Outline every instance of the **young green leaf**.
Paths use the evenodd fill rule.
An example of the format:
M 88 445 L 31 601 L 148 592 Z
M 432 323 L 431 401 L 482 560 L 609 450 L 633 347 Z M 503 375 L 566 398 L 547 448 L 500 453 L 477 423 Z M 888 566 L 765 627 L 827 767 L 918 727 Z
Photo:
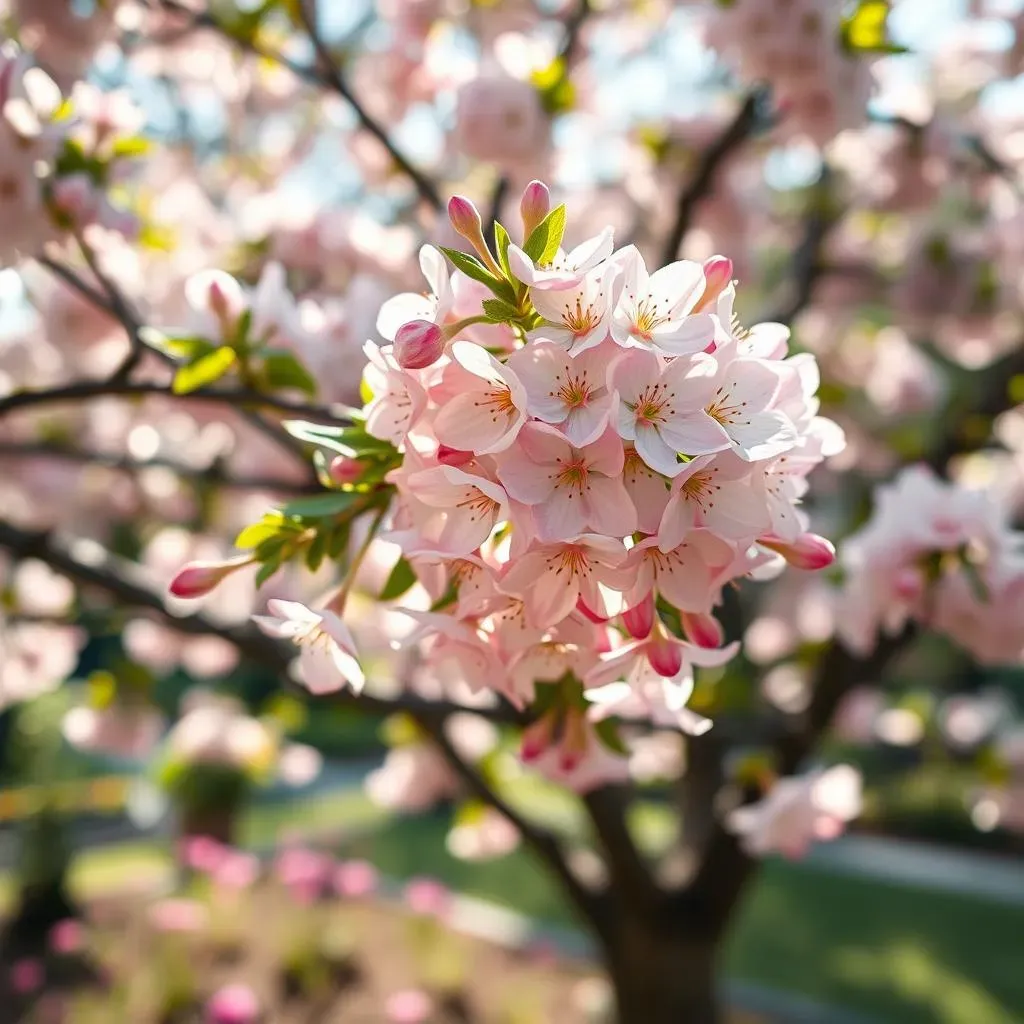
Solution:
M 336 491 L 310 497 L 296 499 L 283 506 L 281 511 L 284 516 L 290 518 L 318 518 L 337 515 L 347 510 L 359 499 L 361 495 L 351 492 L 340 492 Z
M 234 366 L 237 360 L 237 354 L 231 347 L 222 346 L 213 351 L 178 369 L 173 380 L 172 389 L 175 394 L 187 394 L 217 381 Z
M 484 284 L 497 296 L 511 303 L 515 302 L 515 294 L 510 283 L 501 280 L 493 274 L 475 256 L 445 247 L 439 247 L 457 269 L 472 279 Z
M 518 321 L 521 315 L 519 311 L 513 306 L 499 299 L 483 299 L 482 306 L 484 313 L 494 321 L 499 323 L 514 322 Z
M 317 394 L 317 384 L 315 379 L 292 352 L 284 350 L 266 350 L 261 353 L 264 382 L 268 390 L 292 389 L 300 391 L 312 397 Z
M 524 246 L 524 251 L 536 264 L 547 265 L 553 261 L 561 244 L 566 222 L 566 209 L 564 203 L 552 210 L 531 233 Z
M 511 240 L 507 231 L 501 223 L 496 221 L 494 227 L 495 246 L 497 251 L 499 264 L 509 279 L 513 277 L 509 266 L 507 254 Z
M 387 601 L 396 599 L 404 594 L 418 581 L 411 564 L 404 557 L 400 557 L 391 572 L 380 595 L 380 600 Z

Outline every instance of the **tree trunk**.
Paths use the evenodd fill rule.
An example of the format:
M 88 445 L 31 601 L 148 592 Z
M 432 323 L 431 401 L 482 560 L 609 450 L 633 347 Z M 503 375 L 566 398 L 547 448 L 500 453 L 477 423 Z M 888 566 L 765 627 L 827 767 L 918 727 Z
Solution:
M 685 935 L 679 927 L 658 928 L 652 920 L 640 920 L 634 917 L 618 929 L 606 954 L 617 1007 L 617 1024 L 720 1024 L 723 1018 L 719 1004 L 716 982 L 716 944 L 712 937 Z

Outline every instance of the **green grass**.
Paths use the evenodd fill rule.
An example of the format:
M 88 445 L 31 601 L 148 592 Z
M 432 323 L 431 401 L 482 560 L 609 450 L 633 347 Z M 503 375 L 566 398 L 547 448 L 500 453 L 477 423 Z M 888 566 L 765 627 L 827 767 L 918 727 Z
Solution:
M 729 977 L 756 982 L 862 1013 L 885 1024 L 1008 1024 L 1024 1020 L 1024 907 L 853 878 L 812 866 L 773 861 L 766 865 L 744 904 L 726 954 Z M 242 840 L 258 848 L 272 844 L 285 829 L 317 835 L 344 855 L 370 858 L 385 875 L 398 879 L 428 874 L 467 894 L 507 905 L 526 915 L 562 925 L 573 923 L 571 914 L 543 868 L 524 849 L 494 861 L 475 863 L 455 860 L 444 847 L 447 824 L 441 817 L 391 818 L 370 804 L 360 791 L 345 791 L 253 808 L 243 823 Z M 106 892 L 134 881 L 170 877 L 168 850 L 148 841 L 86 851 L 75 858 L 72 889 L 81 896 Z M 572 835 L 583 824 L 570 800 L 540 788 L 517 793 L 516 800 Z M 662 847 L 669 837 L 666 821 L 654 805 L 640 807 L 634 823 L 650 848 Z M 0 906 L 12 893 L 11 879 L 0 877 Z
M 743 908 L 726 954 L 729 977 L 756 982 L 852 1010 L 892 1024 L 1013 1024 L 1024 1019 L 1024 974 L 1020 961 L 1024 940 L 1024 908 L 943 893 L 895 886 L 775 861 L 766 865 Z M 445 823 L 437 818 L 399 819 L 342 847 L 346 853 L 371 858 L 385 874 L 398 878 L 430 874 L 463 892 L 510 906 L 525 914 L 560 924 L 572 924 L 572 916 L 553 885 L 525 850 L 489 863 L 464 863 L 450 856 L 444 848 Z

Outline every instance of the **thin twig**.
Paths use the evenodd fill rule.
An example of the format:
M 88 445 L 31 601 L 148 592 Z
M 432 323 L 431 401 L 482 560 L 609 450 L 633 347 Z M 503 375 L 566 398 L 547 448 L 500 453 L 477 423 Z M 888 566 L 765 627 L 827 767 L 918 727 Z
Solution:
M 551 832 L 526 820 L 503 799 L 472 766 L 462 759 L 444 731 L 444 720 L 430 719 L 414 712 L 414 716 L 438 747 L 450 766 L 475 796 L 492 807 L 509 820 L 522 836 L 523 840 L 548 866 L 559 879 L 579 912 L 590 922 L 596 924 L 604 918 L 603 898 L 584 884 L 569 867 L 558 840 Z
M 346 101 L 353 111 L 361 128 L 380 142 L 395 163 L 414 184 L 421 197 L 436 211 L 440 211 L 444 205 L 436 186 L 396 145 L 385 128 L 371 115 L 356 97 L 315 26 L 312 13 L 305 3 L 297 4 L 297 11 L 317 55 L 320 72 L 327 84 Z
M 181 401 L 217 402 L 240 406 L 261 407 L 312 419 L 338 423 L 348 423 L 352 410 L 340 404 L 320 405 L 243 388 L 201 388 L 183 395 L 175 395 L 170 384 L 103 380 L 83 380 L 47 389 L 17 391 L 0 400 L 0 416 L 19 409 L 81 401 L 108 396 L 137 397 L 157 395 L 174 397 Z
M 182 479 L 198 485 L 215 486 L 232 490 L 260 490 L 286 494 L 315 494 L 323 492 L 323 486 L 317 482 L 300 482 L 271 477 L 249 476 L 231 476 L 225 473 L 223 467 L 213 464 L 203 467 L 188 466 L 176 460 L 158 456 L 146 459 L 136 459 L 120 454 L 79 449 L 49 442 L 0 442 L 0 458 L 40 458 L 94 465 L 135 475 L 153 468 L 167 469 Z
M 559 58 L 567 64 L 571 63 L 576 54 L 582 29 L 587 20 L 593 12 L 592 0 L 579 0 L 572 14 L 565 20 L 565 33 L 562 45 L 559 52 Z
M 744 100 L 733 119 L 718 138 L 701 155 L 693 175 L 680 192 L 676 206 L 676 214 L 666 239 L 662 255 L 662 263 L 671 263 L 677 259 L 679 250 L 701 201 L 714 190 L 716 173 L 722 164 L 758 127 L 761 93 L 751 92 Z

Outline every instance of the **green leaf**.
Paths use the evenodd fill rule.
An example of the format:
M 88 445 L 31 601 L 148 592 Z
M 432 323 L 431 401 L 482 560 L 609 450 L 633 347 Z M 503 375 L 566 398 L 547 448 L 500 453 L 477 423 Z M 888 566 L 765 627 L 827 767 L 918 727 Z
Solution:
M 458 584 L 456 580 L 450 581 L 446 590 L 436 601 L 432 603 L 429 609 L 430 612 L 436 612 L 444 610 L 454 604 L 458 598 Z
M 239 352 L 246 352 L 249 348 L 249 335 L 252 327 L 253 313 L 251 308 L 248 308 L 243 311 L 235 325 L 235 327 L 232 337 L 229 342 L 230 346 Z
M 317 394 L 317 382 L 292 352 L 285 350 L 265 350 L 261 354 L 264 382 L 269 390 L 292 389 L 300 391 L 312 397 Z
M 280 511 L 286 518 L 318 518 L 336 515 L 348 510 L 361 496 L 352 492 L 331 492 L 321 495 L 296 499 L 283 506 Z
M 339 558 L 348 546 L 351 532 L 351 524 L 347 519 L 337 524 L 328 536 L 327 545 L 327 553 L 330 558 L 335 559 Z
M 498 255 L 498 261 L 500 265 L 509 279 L 513 277 L 509 266 L 507 254 L 511 240 L 506 229 L 500 222 L 495 221 L 494 230 L 495 244 Z
M 146 345 L 185 361 L 191 363 L 216 350 L 218 346 L 204 337 L 188 335 L 169 335 L 149 327 L 145 327 L 140 330 L 140 335 Z
M 175 394 L 187 394 L 217 381 L 234 366 L 237 360 L 237 353 L 230 346 L 222 346 L 177 370 L 171 387 Z
M 515 303 L 515 294 L 510 284 L 501 280 L 489 271 L 479 259 L 469 254 L 442 246 L 441 250 L 457 269 L 472 279 L 484 284 L 497 296 L 511 303 Z
M 255 578 L 255 584 L 257 588 L 261 587 L 263 583 L 270 579 L 280 568 L 280 559 L 273 559 L 266 562 L 262 565 Z
M 354 458 L 376 458 L 389 460 L 397 457 L 397 451 L 390 442 L 373 437 L 366 432 L 364 424 L 356 423 L 350 426 L 327 425 L 298 420 L 283 421 L 283 428 L 292 436 L 312 444 L 327 448 L 340 454 Z
M 853 53 L 880 53 L 893 52 L 887 34 L 887 22 L 890 6 L 887 0 L 861 0 L 857 10 L 842 23 L 842 41 L 846 48 Z
M 251 524 L 242 529 L 235 540 L 235 547 L 243 550 L 257 547 L 267 540 L 278 536 L 280 529 L 280 523 L 270 522 L 264 520 L 257 523 Z
M 483 299 L 482 306 L 484 313 L 496 322 L 502 323 L 519 321 L 520 317 L 520 312 L 513 306 L 500 299 Z
M 604 746 L 613 752 L 622 756 L 628 756 L 629 751 L 620 736 L 618 724 L 609 717 L 593 725 L 595 733 Z
M 115 157 L 132 158 L 146 155 L 152 148 L 152 141 L 142 136 L 122 137 L 113 142 L 112 152 Z
M 306 552 L 305 565 L 312 572 L 316 572 L 322 563 L 326 552 L 326 534 L 319 531 Z
M 416 574 L 405 556 L 399 558 L 391 572 L 379 596 L 380 601 L 388 601 L 396 599 L 408 591 L 417 581 Z
M 527 251 L 535 261 L 543 265 L 550 265 L 554 260 L 561 245 L 566 224 L 566 208 L 563 203 L 552 210 L 530 235 Z M 535 257 L 528 247 L 530 243 L 538 233 L 543 233 L 534 247 L 534 251 L 539 251 L 539 255 Z

